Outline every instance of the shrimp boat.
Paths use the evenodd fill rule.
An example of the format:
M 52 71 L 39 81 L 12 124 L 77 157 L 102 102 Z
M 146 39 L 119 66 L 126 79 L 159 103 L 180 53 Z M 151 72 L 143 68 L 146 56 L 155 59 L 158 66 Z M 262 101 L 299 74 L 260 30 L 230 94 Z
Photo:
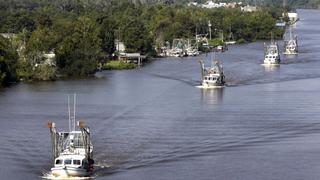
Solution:
M 298 54 L 298 43 L 296 34 L 293 38 L 291 26 L 289 29 L 289 39 L 284 41 L 285 46 L 285 50 L 284 54 L 287 55 L 294 55 Z
M 83 121 L 77 121 L 77 127 L 76 129 L 75 116 L 75 112 L 71 118 L 70 107 L 69 105 L 69 131 L 57 131 L 55 123 L 51 122 L 48 122 L 48 127 L 50 130 L 52 146 L 53 161 L 54 167 L 51 168 L 51 176 L 56 177 L 62 178 L 71 177 L 87 177 L 92 174 L 94 161 L 92 158 L 92 153 L 93 147 L 91 143 L 90 135 L 90 131 Z M 75 103 L 75 95 L 74 97 L 74 105 Z M 68 99 L 68 105 L 69 103 L 69 97 Z M 74 113 L 75 111 L 75 105 L 74 107 Z
M 269 65 L 279 65 L 280 63 L 280 57 L 279 48 L 277 42 L 274 41 L 272 37 L 271 39 L 271 43 L 267 45 L 265 43 L 264 45 L 265 49 L 264 64 Z
M 205 67 L 204 64 L 203 60 L 198 61 L 200 62 L 202 75 L 202 83 L 201 81 L 202 88 L 210 88 L 223 87 L 225 83 L 225 77 L 223 72 L 223 68 L 218 61 L 214 60 L 211 65 L 210 67 Z

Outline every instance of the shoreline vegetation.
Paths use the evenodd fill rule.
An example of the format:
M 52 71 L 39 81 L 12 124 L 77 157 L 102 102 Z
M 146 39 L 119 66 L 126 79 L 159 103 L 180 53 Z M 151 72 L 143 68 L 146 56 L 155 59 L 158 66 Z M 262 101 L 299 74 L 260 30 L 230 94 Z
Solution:
M 0 41 L 0 85 L 5 85 L 12 82 L 25 81 L 43 81 L 59 79 L 59 77 L 81 77 L 93 75 L 97 70 L 130 69 L 137 67 L 135 65 L 117 61 L 116 40 L 121 41 L 125 47 L 125 53 L 139 53 L 148 57 L 156 57 L 156 48 L 176 38 L 194 38 L 196 34 L 208 34 L 208 21 L 212 22 L 212 39 L 218 39 L 221 32 L 226 36 L 232 31 L 234 39 L 238 42 L 243 43 L 266 39 L 270 39 L 270 33 L 273 32 L 275 38 L 281 38 L 284 30 L 275 27 L 275 23 L 282 16 L 283 8 L 260 7 L 258 11 L 252 12 L 244 12 L 237 8 L 223 8 L 209 9 L 176 4 L 166 4 L 160 3 L 150 4 L 134 3 L 128 0 L 111 0 L 101 1 L 93 0 L 86 3 L 82 1 L 44 0 L 40 2 L 36 0 L 22 0 L 18 2 L 9 3 L 4 0 L 0 0 Z
M 101 70 L 123 70 L 134 69 L 138 67 L 136 64 L 130 63 L 126 63 L 122 61 L 116 60 L 111 60 L 106 63 L 102 65 Z

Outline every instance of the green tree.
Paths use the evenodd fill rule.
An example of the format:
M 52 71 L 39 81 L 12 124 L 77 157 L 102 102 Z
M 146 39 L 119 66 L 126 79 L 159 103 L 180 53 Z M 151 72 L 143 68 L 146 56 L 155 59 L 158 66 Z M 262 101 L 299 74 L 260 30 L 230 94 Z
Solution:
M 108 58 L 110 58 L 115 51 L 116 50 L 115 43 L 115 26 L 114 22 L 108 19 L 105 19 L 102 24 L 101 27 L 99 37 L 101 40 L 101 48 L 104 53 L 106 53 Z
M 57 56 L 57 62 L 58 70 L 63 74 L 70 76 L 85 76 L 93 73 L 96 71 L 98 60 L 101 54 L 101 41 L 99 37 L 100 31 L 96 22 L 88 17 L 82 16 L 76 21 L 74 25 L 73 34 L 65 38 L 58 48 L 56 52 Z
M 123 32 L 123 40 L 126 48 L 126 52 L 132 52 L 147 53 L 151 51 L 152 47 L 151 43 L 152 41 L 148 36 L 148 34 L 144 25 L 140 20 L 133 18 L 129 20 L 129 21 L 125 26 L 124 28 L 123 28 L 125 32 Z
M 1 36 L 0 37 L 0 84 L 3 85 L 13 81 L 16 81 L 16 67 L 18 59 L 18 57 L 17 53 L 13 47 L 11 43 L 8 39 L 6 39 Z

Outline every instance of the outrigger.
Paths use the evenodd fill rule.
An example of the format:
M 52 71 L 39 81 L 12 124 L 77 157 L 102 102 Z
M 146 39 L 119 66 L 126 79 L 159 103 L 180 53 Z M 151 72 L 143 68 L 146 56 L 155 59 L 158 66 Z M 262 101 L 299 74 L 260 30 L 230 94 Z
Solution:
M 48 122 L 48 127 L 50 130 L 52 146 L 52 151 L 53 161 L 54 167 L 51 168 L 51 175 L 55 177 L 63 177 L 61 178 L 70 177 L 87 177 L 92 174 L 94 161 L 92 156 L 92 152 L 93 148 L 90 137 L 90 131 L 83 121 L 77 121 L 77 128 L 76 130 L 75 115 L 75 104 L 74 109 L 73 117 L 71 117 L 70 106 L 69 107 L 69 132 L 63 131 L 57 131 L 55 123 L 51 122 Z M 75 94 L 74 96 L 74 105 L 75 103 Z M 68 105 L 69 103 L 69 97 L 68 99 Z

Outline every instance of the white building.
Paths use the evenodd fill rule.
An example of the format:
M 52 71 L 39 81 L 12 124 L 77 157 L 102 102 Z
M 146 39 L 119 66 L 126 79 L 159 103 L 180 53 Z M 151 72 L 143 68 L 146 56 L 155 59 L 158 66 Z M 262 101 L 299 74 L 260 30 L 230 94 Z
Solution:
M 116 51 L 121 52 L 125 52 L 125 47 L 124 43 L 116 39 L 115 41 Z
M 190 2 L 189 1 L 188 6 L 195 6 L 205 8 L 211 9 L 214 8 L 236 8 L 242 5 L 242 2 L 234 2 L 226 3 L 222 2 L 216 3 L 211 0 L 207 1 L 207 2 L 203 4 L 199 4 L 196 2 Z
M 252 6 L 248 5 L 247 6 L 241 7 L 241 11 L 248 12 L 253 12 L 257 11 L 257 7 L 256 6 Z

